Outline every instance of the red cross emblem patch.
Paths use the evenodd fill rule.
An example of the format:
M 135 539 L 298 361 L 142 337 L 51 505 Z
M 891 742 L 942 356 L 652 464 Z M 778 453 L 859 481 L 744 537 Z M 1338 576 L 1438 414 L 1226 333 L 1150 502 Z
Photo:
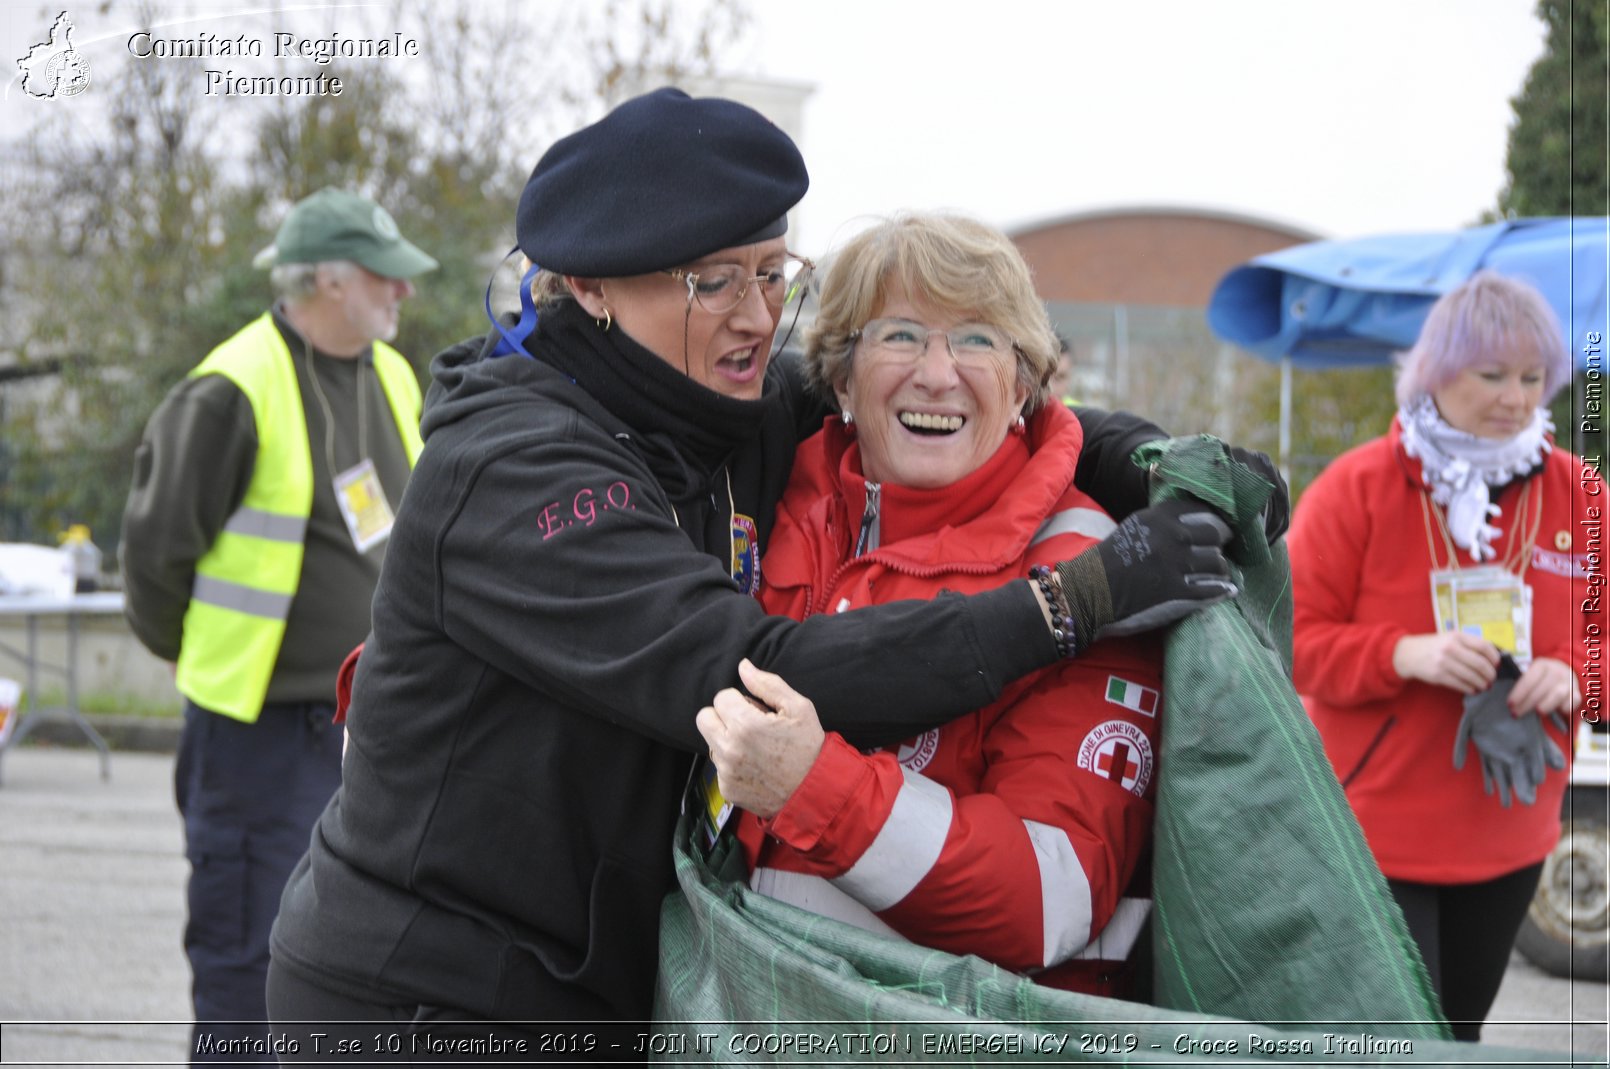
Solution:
M 920 736 L 901 744 L 896 753 L 897 759 L 902 766 L 914 772 L 921 772 L 931 762 L 938 750 L 940 734 L 939 729 L 933 729 Z
M 1104 778 L 1137 795 L 1144 795 L 1152 775 L 1153 755 L 1150 740 L 1140 728 L 1126 721 L 1112 720 L 1100 724 L 1089 732 L 1080 745 L 1077 761 L 1079 767 Z

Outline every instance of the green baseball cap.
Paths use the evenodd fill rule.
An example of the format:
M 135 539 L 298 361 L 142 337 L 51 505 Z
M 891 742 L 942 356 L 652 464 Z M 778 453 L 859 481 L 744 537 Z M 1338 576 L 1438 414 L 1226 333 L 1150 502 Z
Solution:
M 253 262 L 259 267 L 349 259 L 381 277 L 404 279 L 438 268 L 439 262 L 402 237 L 394 220 L 383 208 L 361 195 L 334 188 L 325 188 L 301 200 L 291 210 L 278 231 L 274 245 L 260 252 Z

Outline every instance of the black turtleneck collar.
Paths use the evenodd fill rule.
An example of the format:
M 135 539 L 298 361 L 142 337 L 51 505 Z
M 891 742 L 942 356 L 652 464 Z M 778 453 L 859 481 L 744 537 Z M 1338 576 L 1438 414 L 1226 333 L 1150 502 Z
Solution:
M 607 332 L 575 302 L 565 301 L 545 310 L 527 346 L 535 357 L 569 376 L 585 391 L 640 436 L 670 446 L 694 467 L 687 493 L 705 492 L 711 479 L 738 446 L 755 438 L 766 412 L 767 402 L 730 399 L 700 384 L 630 338 L 618 327 Z M 776 384 L 767 379 L 766 390 L 776 389 Z

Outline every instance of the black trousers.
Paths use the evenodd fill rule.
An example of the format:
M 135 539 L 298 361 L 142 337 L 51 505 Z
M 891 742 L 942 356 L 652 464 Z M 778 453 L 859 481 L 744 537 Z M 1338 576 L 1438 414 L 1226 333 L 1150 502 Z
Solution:
M 1422 955 L 1456 1040 L 1479 1042 L 1481 1027 L 1501 985 L 1517 933 L 1534 894 L 1543 868 L 1540 863 L 1485 882 L 1473 884 L 1437 885 L 1388 880 L 1390 888 L 1404 914 L 1410 932 Z
M 292 972 L 276 961 L 269 967 L 267 998 L 281 1065 L 351 1067 L 355 1063 L 461 1065 L 512 1063 L 552 1066 L 597 1064 L 628 1065 L 644 1063 L 642 1034 L 652 1029 L 644 1024 L 612 1022 L 494 1022 L 455 1008 L 362 1000 L 334 991 Z
M 186 702 L 176 770 L 176 798 L 185 826 L 186 854 L 191 866 L 184 944 L 192 973 L 192 996 L 196 1023 L 191 1042 L 191 1062 L 275 1062 L 268 1040 L 265 988 L 269 959 L 269 935 L 288 876 L 307 849 L 313 825 L 339 784 L 342 732 L 332 721 L 333 703 L 266 704 L 258 721 L 248 724 Z

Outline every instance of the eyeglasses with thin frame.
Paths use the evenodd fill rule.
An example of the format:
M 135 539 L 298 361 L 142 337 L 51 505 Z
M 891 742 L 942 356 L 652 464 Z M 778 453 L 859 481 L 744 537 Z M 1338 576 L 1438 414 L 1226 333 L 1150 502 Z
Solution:
M 1018 351 L 1018 343 L 998 327 L 985 323 L 966 323 L 947 329 L 929 328 L 918 322 L 896 317 L 874 319 L 850 335 L 850 341 L 861 343 L 868 357 L 876 363 L 912 364 L 924 355 L 932 338 L 937 335 L 943 338 L 952 358 L 961 366 L 974 368 L 991 366 L 1000 356 Z
M 810 259 L 789 254 L 782 264 L 752 276 L 746 274 L 745 269 L 735 264 L 710 264 L 696 272 L 683 269 L 669 269 L 661 272 L 686 283 L 690 308 L 695 303 L 706 312 L 718 315 L 725 314 L 738 306 L 752 285 L 758 287 L 767 305 L 774 309 L 780 309 L 803 294 L 815 265 Z

